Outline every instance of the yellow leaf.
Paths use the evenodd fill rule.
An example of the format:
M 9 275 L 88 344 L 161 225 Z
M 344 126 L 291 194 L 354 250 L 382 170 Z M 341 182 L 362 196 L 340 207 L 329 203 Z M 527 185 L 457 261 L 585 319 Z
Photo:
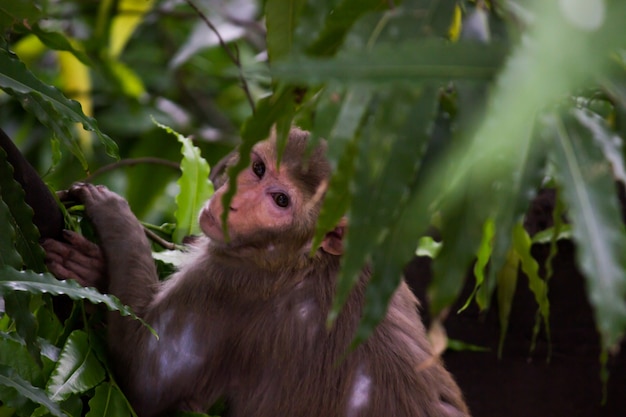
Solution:
M 145 15 L 153 6 L 155 0 L 121 0 L 118 5 L 118 14 L 112 19 L 109 43 L 109 53 L 112 58 L 117 58 L 121 53 L 137 27 L 142 21 Z
M 79 102 L 84 113 L 88 116 L 93 116 L 93 106 L 91 98 L 91 81 L 89 69 L 70 52 L 58 51 L 57 54 L 59 63 L 60 77 L 64 92 L 66 96 Z M 79 137 L 79 143 L 84 153 L 88 154 L 92 152 L 92 137 L 91 133 L 83 129 L 79 124 L 76 129 Z

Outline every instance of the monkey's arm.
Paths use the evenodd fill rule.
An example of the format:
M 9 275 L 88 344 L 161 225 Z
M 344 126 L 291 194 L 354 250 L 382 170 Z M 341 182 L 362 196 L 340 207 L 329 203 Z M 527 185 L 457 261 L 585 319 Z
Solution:
M 86 216 L 90 219 L 98 235 L 106 267 L 108 282 L 108 292 L 116 296 L 159 333 L 159 340 L 139 321 L 114 312 L 108 313 L 108 344 L 118 380 L 138 413 L 142 417 L 156 415 L 174 406 L 180 399 L 183 389 L 187 389 L 184 382 L 163 378 L 156 370 L 160 369 L 160 364 L 169 360 L 166 341 L 171 338 L 171 329 L 158 323 L 163 321 L 161 308 L 151 303 L 158 289 L 158 277 L 149 242 L 140 223 L 131 211 L 126 200 L 104 187 L 87 184 L 76 184 L 69 190 L 70 196 L 84 204 Z
M 155 285 L 158 281 L 157 272 L 152 258 L 150 245 L 139 222 L 131 211 L 126 200 L 102 186 L 96 186 L 88 184 L 76 184 L 68 191 L 72 197 L 84 203 L 86 214 L 93 224 L 100 239 L 100 244 L 104 257 L 109 284 L 108 292 L 116 296 L 125 304 L 130 306 L 138 315 L 142 316 L 152 299 L 156 289 Z

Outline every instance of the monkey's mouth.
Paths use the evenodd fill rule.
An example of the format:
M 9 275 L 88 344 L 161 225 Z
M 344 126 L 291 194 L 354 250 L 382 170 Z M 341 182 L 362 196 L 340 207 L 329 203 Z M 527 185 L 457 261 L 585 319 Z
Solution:
M 201 211 L 199 222 L 200 227 L 204 234 L 213 239 L 218 240 L 222 240 L 223 236 L 221 224 L 215 217 L 208 207 L 204 207 Z

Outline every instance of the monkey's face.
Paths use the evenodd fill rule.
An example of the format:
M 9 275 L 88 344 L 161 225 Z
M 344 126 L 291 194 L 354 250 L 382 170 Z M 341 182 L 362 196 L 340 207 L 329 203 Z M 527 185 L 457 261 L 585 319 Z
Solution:
M 251 165 L 237 177 L 237 191 L 228 209 L 228 227 L 229 243 L 237 246 L 253 243 L 271 234 L 278 234 L 291 229 L 302 202 L 302 195 L 293 182 L 289 180 L 288 169 L 284 164 L 277 168 L 272 150 L 267 146 L 258 146 L 253 151 L 251 157 Z M 222 217 L 224 210 L 222 198 L 228 189 L 228 183 L 218 189 L 202 210 L 199 219 L 200 226 L 203 232 L 216 243 L 227 243 L 223 230 Z

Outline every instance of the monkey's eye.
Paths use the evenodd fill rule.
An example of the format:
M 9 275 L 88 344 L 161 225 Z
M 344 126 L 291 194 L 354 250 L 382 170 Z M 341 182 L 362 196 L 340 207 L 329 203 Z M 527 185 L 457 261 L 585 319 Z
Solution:
M 262 178 L 265 172 L 265 164 L 261 161 L 255 161 L 252 165 L 252 169 L 254 173 L 258 178 Z
M 289 198 L 286 194 L 282 193 L 275 193 L 277 194 L 272 194 L 274 201 L 279 207 L 284 208 L 288 207 L 289 203 Z

